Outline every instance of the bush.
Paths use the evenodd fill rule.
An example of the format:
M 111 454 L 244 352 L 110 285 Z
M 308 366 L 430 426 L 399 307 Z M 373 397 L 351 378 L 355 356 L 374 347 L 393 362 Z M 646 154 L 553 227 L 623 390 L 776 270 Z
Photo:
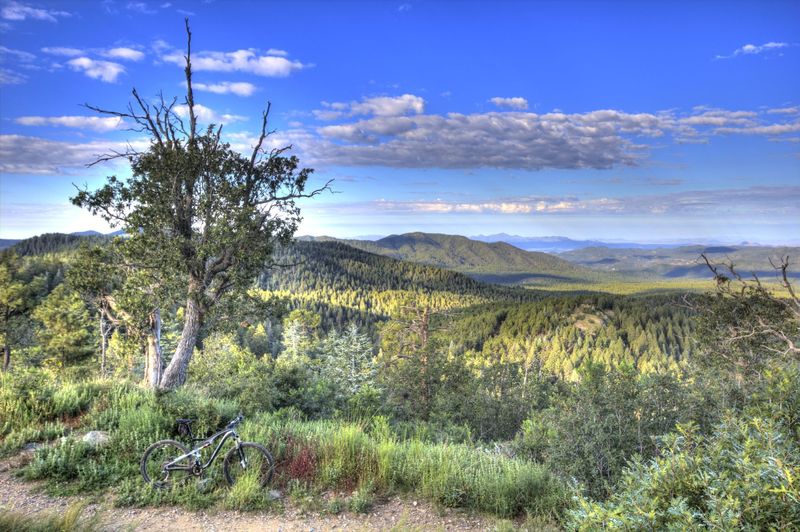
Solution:
M 40 427 L 34 426 L 28 427 L 18 430 L 12 430 L 0 443 L 0 457 L 8 456 L 13 454 L 22 449 L 25 444 L 36 442 L 48 442 L 63 436 L 66 432 L 66 427 L 60 423 L 53 423 L 49 422 Z
M 202 388 L 207 392 L 207 396 L 221 399 L 236 400 L 244 411 L 250 413 L 267 410 L 272 410 L 275 397 L 274 385 L 272 381 L 272 366 L 270 357 L 257 358 L 246 348 L 241 348 L 231 336 L 216 334 L 205 340 L 203 349 L 193 356 L 189 369 L 189 381 Z
M 55 391 L 52 375 L 47 372 L 40 370 L 15 369 L 9 372 L 0 373 L 0 436 L 4 436 L 13 430 L 22 430 L 52 417 L 52 398 Z
M 635 455 L 650 458 L 657 454 L 657 437 L 669 433 L 677 422 L 691 419 L 694 411 L 692 404 L 693 396 L 685 385 L 670 375 L 639 375 L 631 368 L 609 371 L 603 365 L 587 365 L 581 372 L 582 380 L 571 387 L 565 395 L 554 398 L 550 408 L 534 412 L 515 439 L 514 447 L 520 455 L 545 464 L 552 470 L 578 480 L 594 498 L 605 498 L 610 494 L 628 460 Z
M 649 462 L 635 461 L 625 471 L 618 490 L 605 504 L 578 497 L 578 508 L 569 513 L 569 527 L 580 530 L 614 528 L 635 530 L 707 528 L 711 529 L 788 530 L 800 526 L 800 483 L 800 450 L 792 439 L 782 432 L 774 421 L 760 419 L 742 420 L 729 418 L 717 426 L 713 435 L 706 437 L 698 435 L 693 425 L 680 428 L 678 433 L 665 438 L 663 455 Z

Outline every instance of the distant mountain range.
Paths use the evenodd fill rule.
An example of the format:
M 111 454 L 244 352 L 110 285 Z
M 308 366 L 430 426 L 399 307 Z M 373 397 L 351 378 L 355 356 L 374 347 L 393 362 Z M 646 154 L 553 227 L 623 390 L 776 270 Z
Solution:
M 591 269 L 571 263 L 556 256 L 541 252 L 527 251 L 504 242 L 486 242 L 470 239 L 463 236 L 415 232 L 398 235 L 391 235 L 375 241 L 363 240 L 340 240 L 327 237 L 302 237 L 306 240 L 323 241 L 336 240 L 365 251 L 401 260 L 425 264 L 460 272 L 479 280 L 501 284 L 536 284 L 563 281 L 574 281 L 597 277 Z
M 527 237 L 502 233 L 489 235 L 480 235 L 469 237 L 475 240 L 486 242 L 504 242 L 525 250 L 558 253 L 590 247 L 602 247 L 612 249 L 653 249 L 674 248 L 697 243 L 691 241 L 671 243 L 646 243 L 624 242 L 608 242 L 596 240 L 576 240 L 560 236 Z M 738 245 L 759 245 L 744 242 Z M 706 244 L 717 244 L 717 242 L 707 242 Z
M 717 245 L 711 246 L 694 245 L 669 248 L 645 249 L 626 248 L 622 249 L 610 249 L 606 247 L 589 247 L 562 253 L 559 256 L 573 263 L 597 270 L 628 275 L 644 276 L 656 278 L 709 278 L 710 272 L 700 256 L 705 253 L 713 263 L 732 263 L 740 275 L 749 276 L 754 273 L 764 278 L 774 276 L 776 272 L 770 263 L 771 258 L 777 265 L 782 257 L 796 258 L 789 274 L 795 277 L 800 276 L 797 259 L 800 255 L 800 247 L 790 247 L 747 245 L 732 246 L 728 245 Z
M 497 284 L 537 286 L 589 282 L 618 282 L 634 278 L 643 279 L 709 278 L 709 271 L 699 256 L 703 252 L 717 262 L 732 262 L 743 276 L 755 273 L 764 278 L 775 274 L 768 259 L 778 262 L 782 256 L 799 257 L 799 247 L 776 247 L 752 245 L 680 245 L 653 247 L 646 244 L 633 245 L 607 244 L 565 250 L 569 246 L 590 244 L 594 241 L 577 241 L 562 237 L 529 238 L 503 234 L 482 236 L 482 240 L 453 235 L 415 232 L 398 235 L 392 235 L 375 240 L 348 240 L 329 237 L 299 237 L 298 241 L 337 242 L 365 252 L 413 263 L 428 265 L 465 274 L 476 280 Z M 76 249 L 85 241 L 102 243 L 112 236 L 121 235 L 121 230 L 107 235 L 93 230 L 69 234 L 50 233 L 23 240 L 0 240 L 0 249 L 11 248 L 20 255 L 48 253 Z M 525 240 L 529 246 L 551 245 L 550 253 L 526 250 L 505 241 Z M 793 276 L 800 277 L 800 269 L 795 265 L 789 270 Z M 496 238 L 505 239 L 500 241 L 489 241 Z

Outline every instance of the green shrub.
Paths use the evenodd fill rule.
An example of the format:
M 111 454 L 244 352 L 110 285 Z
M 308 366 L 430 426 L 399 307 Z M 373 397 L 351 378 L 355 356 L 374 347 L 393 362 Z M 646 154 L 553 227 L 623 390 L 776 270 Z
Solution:
M 223 504 L 226 508 L 233 510 L 254 510 L 265 509 L 271 507 L 273 503 L 269 496 L 269 491 L 261 488 L 257 472 L 254 470 L 239 478 L 234 486 L 226 492 Z
M 0 457 L 8 456 L 17 453 L 26 443 L 41 442 L 49 442 L 65 435 L 66 431 L 66 427 L 61 423 L 57 422 L 48 422 L 41 426 L 32 426 L 16 430 L 12 430 L 0 443 Z
M 203 349 L 194 355 L 188 370 L 190 383 L 203 389 L 207 396 L 221 399 L 236 400 L 245 412 L 250 413 L 272 409 L 275 397 L 274 386 L 272 380 L 272 366 L 270 357 L 257 358 L 246 348 L 240 347 L 230 335 L 216 334 L 204 341 Z
M 186 482 L 176 484 L 167 489 L 159 489 L 145 483 L 141 477 L 130 477 L 119 483 L 114 503 L 118 507 L 140 507 L 168 505 L 185 507 L 190 510 L 200 510 L 212 507 L 220 498 L 221 494 L 217 491 L 204 489 L 200 483 L 190 477 Z
M 37 451 L 32 461 L 23 471 L 23 476 L 29 480 L 37 480 L 48 479 L 57 482 L 64 483 L 79 479 L 80 469 L 94 453 L 93 448 L 84 443 L 70 439 L 67 439 L 55 447 L 46 447 Z
M 60 417 L 72 417 L 80 414 L 88 410 L 94 399 L 101 395 L 101 390 L 108 389 L 108 383 L 100 381 L 93 382 L 71 383 L 63 383 L 54 393 L 52 398 L 53 406 L 53 415 Z
M 352 512 L 365 514 L 370 511 L 375 502 L 374 488 L 372 483 L 366 483 L 358 488 L 349 500 L 349 507 Z
M 649 462 L 635 461 L 626 469 L 618 489 L 605 504 L 578 497 L 578 507 L 569 513 L 569 528 L 583 530 L 612 528 L 632 530 L 690 529 L 705 528 L 723 530 L 739 529 L 754 530 L 789 530 L 800 526 L 800 449 L 773 421 L 760 419 L 742 420 L 731 418 L 719 424 L 711 436 L 705 437 L 698 435 L 694 426 L 682 427 L 678 433 L 665 438 L 663 455 Z
M 0 436 L 4 436 L 13 430 L 20 430 L 31 426 L 36 423 L 52 418 L 52 399 L 55 388 L 53 377 L 48 371 L 21 368 L 6 372 L 0 373 Z
M 157 400 L 160 409 L 163 413 L 167 429 L 174 435 L 176 426 L 175 419 L 184 418 L 190 418 L 195 420 L 192 426 L 193 431 L 197 437 L 204 437 L 219 429 L 236 416 L 240 411 L 238 403 L 231 399 L 218 398 L 219 396 L 211 395 L 196 386 L 184 386 L 174 391 L 159 396 Z
M 641 376 L 630 367 L 610 371 L 601 365 L 586 364 L 581 371 L 582 380 L 572 385 L 564 395 L 553 398 L 551 406 L 545 410 L 533 412 L 515 439 L 515 449 L 519 455 L 544 464 L 550 469 L 581 482 L 594 498 L 604 498 L 609 496 L 629 459 L 636 455 L 646 458 L 654 457 L 658 451 L 657 438 L 672 431 L 676 423 L 691 420 L 695 411 L 694 396 L 687 385 L 671 375 L 648 374 Z

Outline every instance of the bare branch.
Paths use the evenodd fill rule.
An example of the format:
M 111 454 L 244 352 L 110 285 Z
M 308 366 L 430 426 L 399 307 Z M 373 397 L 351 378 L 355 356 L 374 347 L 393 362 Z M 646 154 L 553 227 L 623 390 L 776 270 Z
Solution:
M 187 91 L 186 102 L 190 119 L 189 143 L 194 145 L 196 133 L 197 122 L 194 109 L 194 101 L 192 83 L 191 56 L 191 43 L 192 35 L 189 24 L 189 20 L 188 16 L 185 20 L 185 25 L 187 36 L 187 52 L 185 56 L 186 63 L 185 72 L 187 87 Z

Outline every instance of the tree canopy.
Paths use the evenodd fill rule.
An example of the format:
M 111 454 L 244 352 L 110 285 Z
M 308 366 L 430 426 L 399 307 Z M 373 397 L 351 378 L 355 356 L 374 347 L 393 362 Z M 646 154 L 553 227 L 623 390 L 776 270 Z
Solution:
M 152 272 L 161 283 L 177 283 L 182 287 L 185 298 L 183 330 L 176 350 L 159 381 L 160 388 L 173 389 L 185 381 L 187 367 L 206 313 L 228 293 L 251 283 L 267 262 L 276 243 L 288 243 L 302 218 L 295 200 L 314 196 L 327 188 L 327 184 L 312 191 L 305 189 L 312 169 L 300 168 L 298 157 L 285 155 L 291 146 L 267 150 L 265 141 L 273 132 L 268 130 L 269 104 L 262 117 L 260 134 L 249 156 L 239 153 L 223 140 L 222 127 L 211 124 L 203 129 L 198 124 L 192 87 L 191 32 L 186 19 L 187 45 L 185 74 L 187 90 L 184 103 L 188 116 L 188 123 L 176 111 L 177 98 L 167 102 L 162 96 L 156 104 L 150 103 L 133 90 L 134 103 L 122 112 L 89 107 L 103 114 L 118 116 L 149 136 L 150 143 L 147 150 L 108 154 L 97 161 L 125 158 L 131 164 L 132 178 L 124 180 L 111 175 L 104 186 L 94 191 L 80 190 L 72 202 L 104 218 L 113 226 L 120 227 L 127 233 L 126 256 L 142 270 Z

